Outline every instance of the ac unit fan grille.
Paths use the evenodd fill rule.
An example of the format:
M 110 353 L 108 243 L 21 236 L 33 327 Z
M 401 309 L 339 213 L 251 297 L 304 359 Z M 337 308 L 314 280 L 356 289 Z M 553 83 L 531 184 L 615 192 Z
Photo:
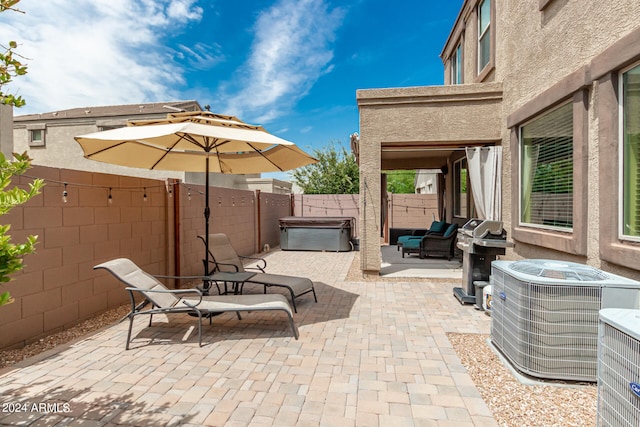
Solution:
M 602 271 L 589 266 L 575 263 L 544 260 L 523 260 L 515 262 L 511 265 L 511 269 L 515 271 L 533 276 L 563 280 L 589 282 L 606 280 L 610 277 Z

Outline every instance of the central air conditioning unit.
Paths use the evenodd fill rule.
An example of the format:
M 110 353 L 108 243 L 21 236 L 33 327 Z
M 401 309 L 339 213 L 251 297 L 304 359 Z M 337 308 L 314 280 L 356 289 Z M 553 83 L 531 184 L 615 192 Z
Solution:
M 514 367 L 523 373 L 540 378 L 596 382 L 599 310 L 603 308 L 640 308 L 640 282 L 615 275 L 581 264 L 549 260 L 523 260 L 519 261 L 492 261 L 492 308 L 491 341 Z
M 597 426 L 640 426 L 640 310 L 618 309 L 603 309 L 600 313 L 598 352 L 598 389 Z

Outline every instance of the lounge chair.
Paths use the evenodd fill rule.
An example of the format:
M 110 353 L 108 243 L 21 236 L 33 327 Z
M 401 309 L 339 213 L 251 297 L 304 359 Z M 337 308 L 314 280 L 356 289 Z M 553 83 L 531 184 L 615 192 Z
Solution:
M 198 343 L 202 347 L 202 317 L 209 317 L 210 323 L 212 314 L 227 312 L 235 312 L 240 320 L 240 311 L 256 311 L 277 310 L 286 312 L 295 337 L 299 337 L 298 331 L 293 319 L 291 308 L 284 296 L 275 294 L 207 296 L 203 296 L 201 291 L 197 288 L 172 290 L 168 289 L 155 277 L 145 272 L 129 259 L 119 258 L 95 266 L 94 269 L 105 269 L 126 285 L 126 289 L 129 293 L 132 308 L 128 314 L 129 324 L 126 345 L 128 351 L 131 340 L 131 336 L 134 317 L 143 314 L 150 315 L 149 326 L 151 326 L 153 314 L 161 314 L 187 313 L 198 317 Z M 136 303 L 135 297 L 141 295 L 144 299 L 142 303 Z M 151 309 L 143 309 L 151 303 Z
M 450 224 L 443 235 L 427 234 L 418 240 L 410 240 L 404 243 L 402 250 L 402 258 L 405 254 L 418 253 L 420 258 L 424 258 L 428 256 L 445 257 L 449 260 L 453 259 L 455 243 L 457 238 L 458 224 Z
M 297 314 L 297 310 L 295 299 L 307 293 L 312 293 L 316 303 L 317 298 L 313 283 L 310 279 L 306 278 L 286 275 L 274 274 L 265 273 L 266 264 L 266 260 L 262 258 L 258 258 L 240 257 L 231 244 L 226 234 L 221 233 L 209 234 L 209 251 L 210 259 L 208 265 L 206 260 L 203 260 L 207 277 L 217 272 L 223 272 L 234 273 L 245 272 L 251 268 L 244 266 L 240 258 L 259 262 L 255 267 L 252 267 L 257 273 L 244 282 L 236 285 L 235 289 L 238 293 L 242 293 L 244 283 L 252 283 L 264 286 L 264 293 L 271 287 L 279 287 L 287 289 L 291 297 L 291 305 Z M 204 236 L 198 236 L 204 243 L 205 239 Z

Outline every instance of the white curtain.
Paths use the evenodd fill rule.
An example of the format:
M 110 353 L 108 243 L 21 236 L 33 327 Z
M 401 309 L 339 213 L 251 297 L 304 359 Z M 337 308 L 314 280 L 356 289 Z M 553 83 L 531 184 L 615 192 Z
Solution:
M 476 210 L 479 218 L 488 220 L 501 221 L 501 181 L 502 159 L 502 146 L 493 146 L 491 147 L 467 147 L 466 152 L 469 177 Z

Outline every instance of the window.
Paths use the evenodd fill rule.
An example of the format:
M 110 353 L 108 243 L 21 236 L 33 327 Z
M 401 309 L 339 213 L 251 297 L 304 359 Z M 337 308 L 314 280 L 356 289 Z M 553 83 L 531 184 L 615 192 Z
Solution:
M 454 184 L 454 216 L 458 217 L 467 218 L 469 214 L 468 196 L 467 194 L 468 182 L 467 165 L 466 158 L 456 161 L 453 166 L 454 172 L 453 176 Z
M 491 5 L 490 0 L 483 0 L 478 7 L 478 74 L 489 64 L 491 55 L 491 36 L 490 38 Z
M 621 166 L 621 189 L 622 193 L 621 202 L 621 233 L 623 237 L 640 239 L 640 65 L 637 65 L 623 73 L 619 80 L 621 97 L 620 108 L 620 118 Z
M 45 145 L 46 126 L 42 124 L 36 125 L 28 125 L 27 129 L 29 133 L 29 138 L 28 143 L 29 147 L 44 147 Z
M 451 59 L 451 84 L 463 84 L 462 65 L 462 44 L 459 44 L 456 49 Z
M 573 103 L 568 103 L 542 114 L 520 128 L 520 222 L 523 224 L 571 231 L 573 224 Z
M 99 126 L 98 127 L 98 131 L 104 131 L 109 130 L 116 129 L 124 127 L 125 126 L 119 125 L 101 125 Z

